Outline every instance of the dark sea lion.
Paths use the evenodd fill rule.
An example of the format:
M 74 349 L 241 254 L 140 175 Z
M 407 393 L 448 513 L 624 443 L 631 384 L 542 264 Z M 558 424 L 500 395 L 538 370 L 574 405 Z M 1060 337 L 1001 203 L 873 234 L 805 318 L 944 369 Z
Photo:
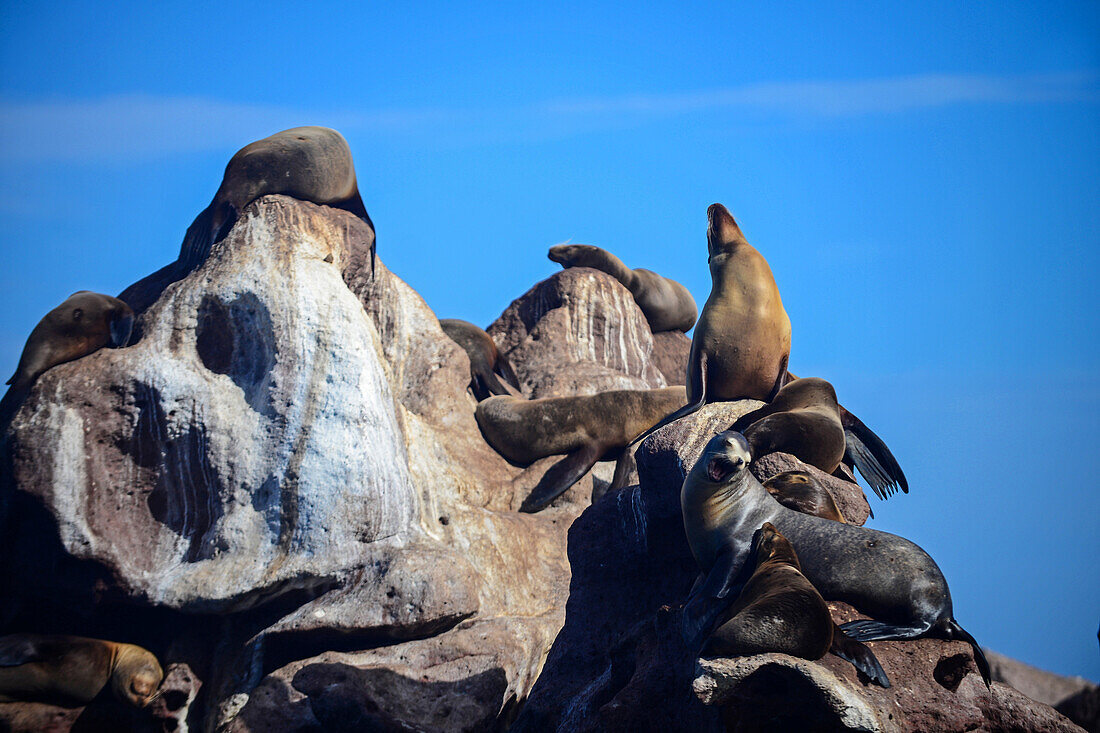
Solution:
M 686 535 L 699 567 L 710 568 L 705 580 L 697 583 L 684 609 L 684 634 L 689 643 L 699 643 L 748 577 L 745 571 L 755 530 L 766 522 L 773 524 L 798 550 L 803 573 L 825 599 L 846 602 L 873 619 L 849 622 L 840 627 L 856 641 L 928 637 L 964 640 L 971 644 L 977 666 L 988 686 L 990 679 L 989 665 L 975 639 L 954 620 L 949 588 L 937 564 L 916 544 L 891 534 L 849 524 L 844 524 L 788 509 L 777 502 L 747 469 L 752 458 L 748 441 L 740 434 L 729 430 L 712 438 L 682 485 L 681 502 Z
M 484 437 L 495 450 L 510 461 L 524 466 L 549 455 L 567 454 L 562 460 L 550 467 L 519 509 L 525 512 L 534 512 L 546 506 L 580 479 L 597 461 L 615 459 L 617 463 L 611 490 L 623 487 L 633 464 L 633 456 L 627 446 L 632 436 L 657 420 L 676 404 L 682 404 L 684 387 L 669 387 L 664 389 L 607 391 L 593 395 L 527 400 L 511 396 L 494 396 L 479 403 L 475 415 Z
M 489 334 L 475 325 L 466 321 L 457 319 L 440 319 L 439 323 L 445 334 L 463 348 L 470 360 L 471 378 L 470 387 L 478 401 L 484 400 L 491 395 L 510 395 L 508 391 L 497 378 L 498 374 L 519 391 L 519 381 L 505 355 L 501 353 Z
M 340 132 L 326 127 L 308 126 L 288 129 L 247 145 L 236 153 L 227 164 L 222 182 L 209 206 L 197 216 L 187 231 L 176 262 L 132 285 L 119 295 L 139 314 L 152 304 L 167 285 L 186 276 L 204 261 L 213 245 L 227 235 L 240 214 L 249 203 L 264 195 L 278 194 L 346 210 L 364 220 L 370 227 L 373 238 L 374 227 L 360 196 L 350 148 Z M 371 240 L 372 276 L 377 241 Z
M 137 707 L 145 707 L 153 701 L 164 674 L 155 655 L 136 645 L 79 637 L 26 634 L 14 634 L 0 637 L 0 702 L 39 702 L 66 707 L 78 707 L 89 703 L 109 684 L 116 698 Z
M 694 412 L 707 403 L 751 398 L 768 402 L 774 398 L 786 378 L 791 342 L 791 326 L 771 270 L 763 256 L 748 243 L 736 222 L 724 206 L 716 203 L 709 207 L 707 236 L 712 289 L 694 330 L 687 374 L 687 403 L 635 438 L 636 443 L 661 427 Z
M 666 278 L 646 269 L 629 269 L 618 257 L 594 245 L 573 245 L 557 245 L 550 248 L 548 255 L 550 260 L 562 264 L 563 268 L 578 267 L 588 267 L 602 271 L 616 278 L 629 290 L 648 321 L 651 331 L 655 333 L 674 330 L 684 332 L 690 330 L 695 323 L 697 315 L 697 306 L 689 291 L 679 282 Z
M 743 656 L 766 653 L 781 653 L 816 661 L 830 651 L 851 663 L 875 683 L 885 688 L 890 687 L 890 682 L 873 652 L 863 644 L 847 637 L 835 624 L 825 601 L 817 590 L 803 574 L 794 547 L 772 524 L 766 522 L 755 534 L 753 546 L 754 569 L 743 589 L 723 616 L 724 620 L 703 645 L 702 656 Z
M 119 348 L 128 342 L 135 314 L 126 303 L 114 297 L 88 291 L 78 291 L 48 313 L 33 329 L 24 347 L 17 370 L 7 383 L 15 390 L 27 390 L 42 373 L 54 366 L 86 356 L 104 347 Z
M 883 441 L 853 415 L 838 404 L 833 386 L 825 380 L 817 378 L 795 378 L 783 386 L 771 402 L 739 418 L 730 429 L 742 433 L 749 442 L 755 458 L 775 452 L 786 452 L 827 473 L 835 473 L 841 462 L 856 466 L 878 496 L 885 499 L 899 486 L 907 494 L 908 486 L 901 468 Z
M 831 492 L 809 473 L 804 471 L 785 471 L 770 478 L 763 482 L 763 486 L 781 505 L 794 510 L 839 522 L 848 523 L 837 506 Z

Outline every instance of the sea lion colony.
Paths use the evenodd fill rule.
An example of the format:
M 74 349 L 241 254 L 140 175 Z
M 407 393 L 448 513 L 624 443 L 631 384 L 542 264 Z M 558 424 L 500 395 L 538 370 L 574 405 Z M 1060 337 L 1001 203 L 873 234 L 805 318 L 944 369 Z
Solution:
M 826 489 L 805 473 L 782 474 L 761 486 L 747 469 L 753 459 L 777 450 L 789 453 L 825 472 L 851 481 L 840 464 L 856 467 L 882 499 L 896 487 L 909 491 L 903 472 L 883 441 L 837 402 L 834 387 L 821 378 L 796 379 L 788 371 L 792 329 L 771 270 L 722 204 L 708 208 L 707 248 L 713 289 L 696 323 L 696 304 L 684 286 L 647 270 L 631 270 L 611 253 L 586 244 L 550 247 L 549 258 L 565 267 L 592 267 L 614 276 L 629 290 L 653 331 L 694 329 L 684 388 L 626 390 L 552 399 L 528 400 L 509 360 L 485 331 L 464 321 L 442 319 L 440 328 L 468 354 L 477 421 L 487 442 L 509 461 L 524 466 L 546 456 L 561 455 L 519 509 L 538 512 L 567 490 L 602 459 L 618 462 L 611 489 L 624 486 L 633 468 L 633 444 L 709 402 L 751 398 L 767 402 L 713 439 L 681 486 L 685 532 L 702 574 L 686 599 L 683 614 L 684 641 L 694 653 L 739 654 L 779 651 L 815 659 L 830 650 L 855 664 L 870 682 L 889 686 L 887 676 L 864 641 L 935 636 L 971 641 L 982 677 L 989 683 L 988 667 L 974 639 L 953 620 L 947 584 L 935 563 L 916 545 L 896 536 L 847 524 Z M 281 132 L 247 146 L 232 157 L 214 199 L 189 228 L 177 261 L 126 289 L 118 298 L 81 291 L 46 315 L 29 337 L 5 403 L 24 398 L 44 371 L 106 347 L 123 348 L 131 338 L 131 326 L 168 285 L 200 266 L 213 244 L 225 237 L 242 208 L 261 195 L 276 193 L 349 210 L 374 228 L 359 195 L 349 148 L 341 135 L 327 128 L 305 127 Z M 68 706 L 85 704 L 110 682 L 119 698 L 142 707 L 153 698 L 162 674 L 154 656 L 138 646 L 72 637 L 49 637 L 15 633 L 0 639 L 0 700 L 40 700 Z M 762 629 L 753 615 L 777 597 L 795 597 L 801 611 L 785 615 L 783 631 Z M 872 618 L 835 627 L 822 599 L 847 601 Z M 7 421 L 19 405 L 8 404 L 0 417 Z

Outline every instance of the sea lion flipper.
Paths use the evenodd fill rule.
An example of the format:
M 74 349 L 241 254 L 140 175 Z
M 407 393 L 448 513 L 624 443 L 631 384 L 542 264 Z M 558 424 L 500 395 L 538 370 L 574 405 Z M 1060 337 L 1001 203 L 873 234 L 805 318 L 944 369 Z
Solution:
M 848 636 L 857 641 L 895 640 L 916 638 L 927 632 L 931 626 L 911 627 L 894 625 L 870 619 L 860 619 L 843 624 L 838 627 Z
M 974 655 L 975 662 L 982 677 L 988 689 L 991 684 L 991 669 L 982 649 L 975 639 L 958 624 L 954 619 L 949 619 L 947 625 L 950 636 L 967 642 L 971 645 Z
M 853 463 L 879 497 L 884 499 L 894 493 L 895 488 L 900 488 L 904 494 L 909 492 L 908 483 L 900 466 L 885 443 L 876 434 L 854 415 L 840 406 L 841 419 L 845 434 L 846 444 L 845 458 Z
M 529 513 L 538 512 L 567 490 L 589 471 L 602 455 L 602 449 L 595 443 L 587 443 L 550 467 L 528 497 L 524 501 L 518 511 Z
M 697 581 L 688 600 L 684 606 L 681 624 L 683 638 L 689 649 L 693 651 L 700 649 L 704 640 L 708 636 L 724 610 L 737 598 L 743 585 L 741 576 L 746 564 L 743 560 L 739 563 L 733 553 L 724 547 L 716 557 L 713 565 L 701 583 Z
M 654 425 L 630 441 L 628 448 L 633 446 L 658 430 L 673 422 L 696 412 L 706 404 L 707 398 L 706 380 L 707 374 L 707 354 L 703 351 L 698 359 L 697 374 L 699 389 L 699 395 L 696 402 L 687 404 L 666 416 Z M 693 375 L 689 374 L 689 384 Z M 688 391 L 690 399 L 690 388 Z
M 521 390 L 520 381 L 508 359 L 503 352 L 499 353 L 496 366 L 497 370 L 504 379 L 507 382 L 518 390 Z
M 891 684 L 885 672 L 873 652 L 865 645 L 849 637 L 838 627 L 834 623 L 833 636 L 830 648 L 830 652 L 849 662 L 873 682 L 884 688 L 890 688 Z
M 4 638 L 0 638 L 0 667 L 17 666 L 38 660 L 43 656 L 33 640 L 17 635 Z
M 607 490 L 618 490 L 626 486 L 627 480 L 632 472 L 636 467 L 636 465 L 633 453 L 629 448 L 623 448 L 617 459 L 614 474 L 612 481 Z

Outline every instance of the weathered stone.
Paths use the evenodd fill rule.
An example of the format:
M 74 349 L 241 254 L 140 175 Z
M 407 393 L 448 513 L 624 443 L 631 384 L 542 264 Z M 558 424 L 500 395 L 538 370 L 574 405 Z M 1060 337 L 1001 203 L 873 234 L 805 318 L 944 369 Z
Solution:
M 202 683 L 186 664 L 170 664 L 165 671 L 165 676 L 158 691 L 158 697 L 150 707 L 150 713 L 160 722 L 163 733 L 190 733 L 187 718 L 191 705 L 195 700 L 201 687 Z
M 667 331 L 652 334 L 654 345 L 650 360 L 661 373 L 669 386 L 686 385 L 688 362 L 692 340 L 682 333 L 677 331 Z

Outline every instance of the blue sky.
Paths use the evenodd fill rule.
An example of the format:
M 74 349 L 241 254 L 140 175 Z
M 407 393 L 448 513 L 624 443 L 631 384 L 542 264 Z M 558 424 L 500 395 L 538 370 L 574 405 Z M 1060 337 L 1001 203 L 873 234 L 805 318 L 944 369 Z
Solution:
M 294 125 L 321 124 L 340 128 L 353 148 L 363 198 L 378 228 L 380 258 L 421 293 L 438 314 L 488 324 L 519 294 L 558 268 L 544 256 L 549 245 L 567 240 L 604 246 L 633 266 L 655 269 L 686 284 L 701 304 L 709 294 L 704 213 L 711 202 L 724 202 L 772 266 L 793 324 L 792 370 L 831 379 L 844 403 L 887 440 L 908 474 L 912 493 L 874 504 L 873 526 L 916 540 L 936 558 L 951 584 L 958 619 L 986 646 L 1058 672 L 1100 679 L 1100 494 L 1093 467 L 1100 430 L 1100 311 L 1093 302 L 1100 255 L 1100 5 L 1090 2 L 861 4 L 785 3 L 782 11 L 748 4 L 483 4 L 475 11 L 430 2 L 411 9 L 291 3 L 156 5 L 28 2 L 0 4 L 0 368 L 13 373 L 24 339 L 42 315 L 78 288 L 113 293 L 175 258 L 186 227 L 211 198 L 231 153 L 248 142 Z

